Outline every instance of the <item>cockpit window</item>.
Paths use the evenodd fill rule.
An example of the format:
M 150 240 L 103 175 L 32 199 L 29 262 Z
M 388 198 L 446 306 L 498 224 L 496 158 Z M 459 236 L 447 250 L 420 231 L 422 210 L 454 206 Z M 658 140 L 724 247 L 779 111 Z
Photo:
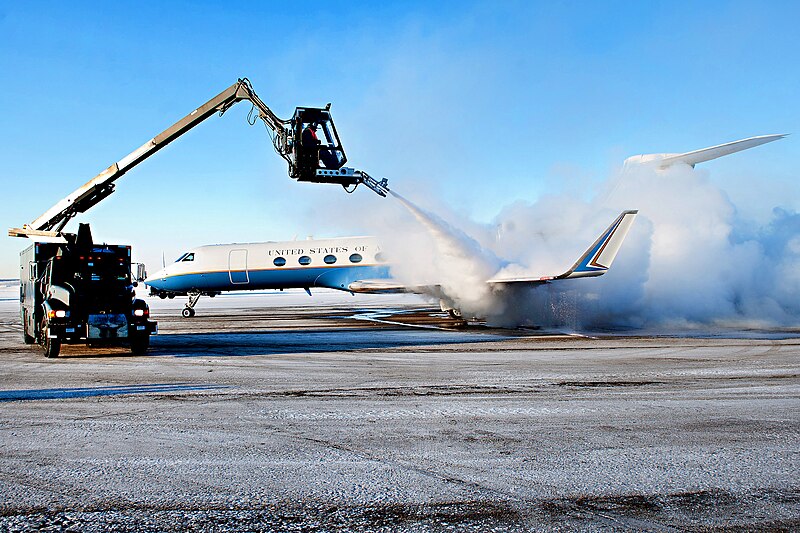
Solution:
M 180 261 L 185 262 L 194 261 L 194 258 L 195 254 L 193 253 L 187 253 L 182 257 Z
M 183 253 L 179 258 L 175 260 L 175 263 L 180 262 L 189 254 L 187 253 Z

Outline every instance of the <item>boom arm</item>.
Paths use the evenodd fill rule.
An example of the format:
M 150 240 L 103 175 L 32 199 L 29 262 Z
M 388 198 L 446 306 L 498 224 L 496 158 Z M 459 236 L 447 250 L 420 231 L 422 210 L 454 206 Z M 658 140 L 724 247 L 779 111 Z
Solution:
M 222 114 L 239 101 L 249 100 L 257 111 L 257 115 L 273 133 L 272 138 L 275 149 L 289 164 L 290 176 L 301 181 L 336 183 L 346 186 L 363 183 L 383 196 L 388 188 L 385 181 L 377 182 L 362 171 L 344 168 L 332 170 L 310 169 L 310 175 L 316 179 L 302 178 L 309 175 L 309 169 L 300 169 L 294 153 L 300 146 L 300 140 L 295 137 L 295 128 L 288 126 L 296 120 L 281 120 L 255 93 L 249 80 L 244 77 L 119 161 L 113 164 L 82 186 L 60 201 L 31 223 L 19 228 L 9 228 L 9 236 L 26 237 L 60 237 L 63 229 L 70 220 L 79 213 L 83 213 L 114 192 L 114 182 L 131 169 L 151 156 L 188 131 L 216 113 Z M 337 147 L 343 154 L 343 148 Z M 328 113 L 328 120 L 332 122 Z

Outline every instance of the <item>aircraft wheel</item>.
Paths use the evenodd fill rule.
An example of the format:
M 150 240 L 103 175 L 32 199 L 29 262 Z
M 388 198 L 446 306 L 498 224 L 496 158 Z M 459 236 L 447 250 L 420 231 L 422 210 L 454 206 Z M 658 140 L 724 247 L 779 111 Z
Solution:
M 190 318 L 195 316 L 195 311 L 191 308 L 187 307 L 183 309 L 181 313 L 184 318 Z

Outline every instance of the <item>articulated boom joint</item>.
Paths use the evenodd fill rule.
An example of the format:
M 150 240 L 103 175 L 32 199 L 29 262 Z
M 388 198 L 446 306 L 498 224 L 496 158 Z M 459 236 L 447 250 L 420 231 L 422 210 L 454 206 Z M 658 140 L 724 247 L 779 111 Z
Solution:
M 386 197 L 389 191 L 388 183 L 388 179 L 384 178 L 379 181 L 372 177 L 364 171 L 357 171 L 361 174 L 360 182 L 382 197 Z
M 307 180 L 319 183 L 329 183 L 340 184 L 349 193 L 354 192 L 358 185 L 362 184 L 382 197 L 386 197 L 389 191 L 388 183 L 388 179 L 384 178 L 379 181 L 372 177 L 364 171 L 348 167 L 342 167 L 334 170 L 324 169 L 316 169 L 313 179 Z

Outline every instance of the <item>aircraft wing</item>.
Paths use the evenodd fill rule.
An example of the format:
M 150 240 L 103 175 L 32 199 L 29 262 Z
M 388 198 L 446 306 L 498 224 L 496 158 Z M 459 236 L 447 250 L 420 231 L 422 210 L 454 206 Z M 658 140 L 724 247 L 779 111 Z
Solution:
M 488 280 L 488 283 L 500 285 L 523 284 L 534 285 L 545 283 L 554 280 L 569 279 L 583 277 L 595 277 L 605 274 L 610 268 L 638 212 L 634 210 L 629 210 L 621 213 L 615 220 L 584 253 L 573 265 L 570 269 L 560 275 L 525 278 L 496 278 Z
M 411 292 L 423 292 L 421 287 L 416 288 L 407 286 L 394 279 L 367 279 L 351 282 L 348 286 L 348 290 L 354 293 L 381 294 L 406 293 Z
M 681 163 L 694 167 L 696 164 L 708 161 L 777 140 L 784 138 L 788 134 L 773 134 L 753 137 L 679 154 L 666 153 L 662 154 L 648 154 L 633 156 L 626 159 L 625 164 L 644 164 L 651 163 L 658 164 L 659 168 L 664 169 L 674 164 Z

